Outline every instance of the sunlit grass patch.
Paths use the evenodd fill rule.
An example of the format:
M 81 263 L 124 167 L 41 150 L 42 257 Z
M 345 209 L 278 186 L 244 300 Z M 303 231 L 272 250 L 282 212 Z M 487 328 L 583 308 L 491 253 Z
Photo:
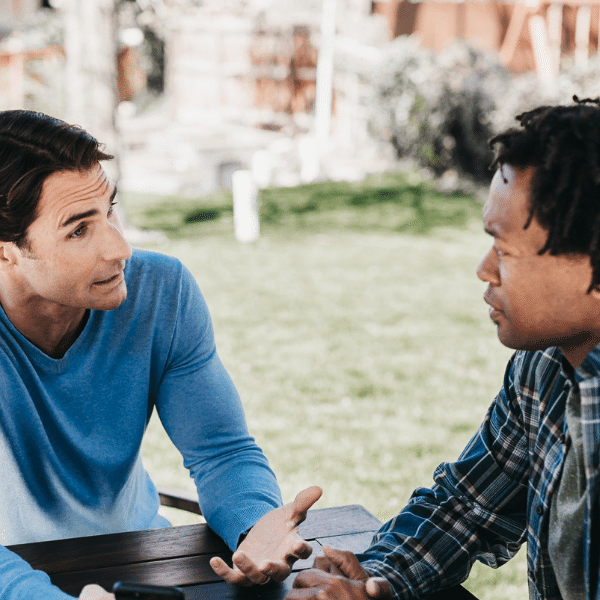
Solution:
M 475 431 L 500 385 L 509 351 L 500 345 L 481 296 L 486 286 L 475 277 L 475 268 L 490 242 L 481 231 L 480 206 L 469 197 L 444 197 L 422 185 L 421 214 L 432 215 L 426 227 L 409 231 L 398 227 L 399 222 L 416 216 L 414 198 L 391 200 L 393 184 L 384 177 L 363 184 L 333 184 L 323 187 L 267 191 L 282 207 L 276 219 L 263 224 L 261 238 L 254 244 L 239 244 L 234 239 L 230 212 L 225 207 L 217 219 L 186 224 L 181 218 L 199 206 L 198 201 L 181 200 L 182 208 L 165 227 L 171 242 L 158 249 L 177 256 L 192 270 L 206 298 L 213 317 L 219 353 L 243 399 L 250 429 L 270 460 L 287 501 L 307 485 L 320 484 L 325 491 L 318 507 L 360 503 L 383 520 L 392 517 L 406 502 L 415 486 L 431 486 L 433 470 L 442 460 L 454 460 Z M 144 460 L 156 482 L 192 487 L 178 455 L 153 420 L 143 448 Z M 526 598 L 526 577 L 522 570 L 524 554 L 513 565 L 492 573 L 481 569 L 468 585 L 482 600 Z M 319 207 L 302 212 L 291 209 L 326 189 L 331 197 L 319 199 Z M 140 226 L 152 222 L 139 198 L 131 221 Z M 157 210 L 163 201 L 154 199 L 148 205 L 148 211 Z M 385 193 L 365 191 L 381 185 Z M 371 201 L 355 200 L 365 193 Z

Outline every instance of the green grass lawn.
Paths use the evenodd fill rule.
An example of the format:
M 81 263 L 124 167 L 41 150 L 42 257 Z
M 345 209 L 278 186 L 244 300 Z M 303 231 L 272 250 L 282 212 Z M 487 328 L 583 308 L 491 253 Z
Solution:
M 261 238 L 254 244 L 239 244 L 234 239 L 230 196 L 193 200 L 125 196 L 124 203 L 132 225 L 164 230 L 169 236 L 168 244 L 150 247 L 177 256 L 193 271 L 212 312 L 219 352 L 244 401 L 250 429 L 272 463 L 286 501 L 306 486 L 317 484 L 325 490 L 318 507 L 360 503 L 384 521 L 397 513 L 416 486 L 430 486 L 434 467 L 441 461 L 454 459 L 473 434 L 499 388 L 510 351 L 500 345 L 481 296 L 486 286 L 476 278 L 475 268 L 490 242 L 481 229 L 481 206 L 468 196 L 439 194 L 418 181 L 389 173 L 360 183 L 325 183 L 291 189 L 264 190 L 261 205 Z M 525 551 L 498 571 L 476 565 L 467 586 L 482 600 L 527 599 Z M 156 482 L 192 489 L 192 483 L 156 419 L 152 421 L 143 448 L 144 462 Z M 177 524 L 185 521 L 169 514 Z

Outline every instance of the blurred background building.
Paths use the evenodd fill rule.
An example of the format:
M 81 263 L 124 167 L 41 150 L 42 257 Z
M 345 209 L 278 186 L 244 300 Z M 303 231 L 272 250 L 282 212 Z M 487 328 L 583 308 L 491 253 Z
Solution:
M 115 165 L 124 186 L 159 193 L 201 194 L 230 186 L 231 173 L 241 167 L 254 168 L 264 184 L 293 184 L 320 176 L 356 178 L 390 160 L 381 140 L 395 133 L 373 136 L 374 88 L 390 51 L 397 39 L 410 38 L 418 48 L 444 54 L 454 40 L 461 40 L 481 53 L 492 55 L 509 74 L 535 74 L 544 86 L 557 88 L 563 65 L 583 69 L 598 54 L 599 0 L 569 0 L 565 2 L 398 0 L 65 0 L 0 0 L 0 109 L 27 108 L 44 111 L 88 128 L 121 158 Z

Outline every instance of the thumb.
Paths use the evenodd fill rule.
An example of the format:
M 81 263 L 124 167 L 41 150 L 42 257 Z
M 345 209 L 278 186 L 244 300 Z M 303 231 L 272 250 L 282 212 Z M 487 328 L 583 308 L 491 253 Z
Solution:
M 297 525 L 305 520 L 307 511 L 318 501 L 322 494 L 322 489 L 317 486 L 312 486 L 300 492 L 299 492 L 292 503 L 293 519 Z
M 372 577 L 367 580 L 365 587 L 365 590 L 369 598 L 380 600 L 388 600 L 392 598 L 392 592 L 388 581 L 383 577 Z

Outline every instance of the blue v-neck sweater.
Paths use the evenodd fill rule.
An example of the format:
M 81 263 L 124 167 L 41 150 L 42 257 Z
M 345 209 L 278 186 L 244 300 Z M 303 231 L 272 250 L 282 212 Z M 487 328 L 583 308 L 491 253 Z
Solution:
M 211 320 L 200 290 L 190 273 L 175 258 L 135 249 L 125 269 L 129 297 L 114 311 L 91 311 L 84 330 L 62 359 L 51 359 L 20 334 L 0 309 L 0 544 L 0 600 L 61 599 L 70 598 L 49 583 L 47 575 L 35 570 L 4 546 L 20 543 L 168 526 L 168 522 L 158 514 L 159 500 L 153 484 L 140 461 L 140 443 L 154 407 L 197 486 L 203 513 L 211 527 L 234 549 L 240 534 L 250 528 L 261 516 L 281 503 L 279 488 L 266 459 L 248 432 L 239 397 L 216 352 Z

